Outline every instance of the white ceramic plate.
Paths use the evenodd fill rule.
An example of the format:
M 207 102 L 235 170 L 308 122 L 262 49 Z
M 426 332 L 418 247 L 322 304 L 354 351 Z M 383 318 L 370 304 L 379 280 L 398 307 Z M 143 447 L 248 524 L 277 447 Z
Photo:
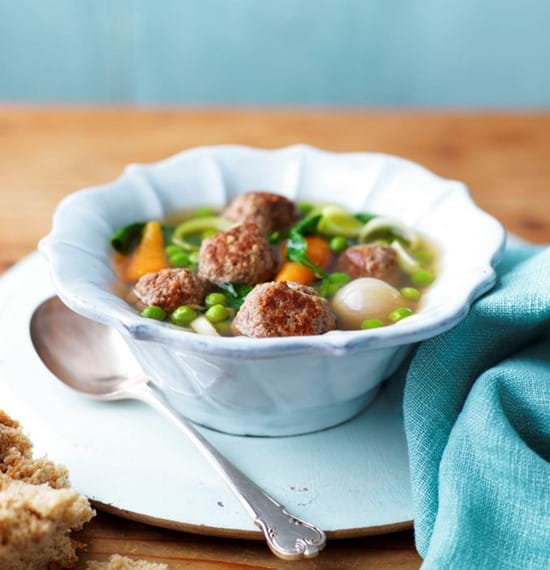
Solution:
M 219 478 L 185 439 L 155 412 L 138 403 L 101 403 L 88 400 L 64 387 L 45 369 L 32 347 L 29 334 L 29 320 L 36 306 L 53 293 L 45 261 L 34 253 L 7 273 L 0 281 L 0 406 L 23 423 L 40 454 L 47 452 L 52 459 L 68 466 L 76 489 L 121 515 L 162 526 L 207 534 L 246 538 L 262 538 L 250 519 Z M 403 429 L 400 387 L 387 383 L 368 412 L 341 426 L 318 433 L 288 438 L 256 438 L 231 436 L 203 429 L 203 433 L 234 463 L 294 513 L 319 525 L 334 537 L 351 537 L 395 530 L 411 526 L 412 512 L 406 443 Z

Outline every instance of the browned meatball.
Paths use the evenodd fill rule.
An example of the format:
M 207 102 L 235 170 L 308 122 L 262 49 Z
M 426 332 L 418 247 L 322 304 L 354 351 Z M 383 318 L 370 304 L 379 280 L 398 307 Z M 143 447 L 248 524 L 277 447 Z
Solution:
M 276 269 L 276 261 L 264 234 L 255 223 L 244 223 L 204 240 L 199 253 L 199 276 L 217 285 L 227 282 L 252 285 L 271 279 Z
M 391 247 L 378 244 L 363 244 L 347 248 L 340 256 L 337 261 L 336 270 L 346 273 L 353 278 L 366 277 L 374 277 L 392 282 L 396 280 L 397 276 L 397 257 L 395 252 Z
M 223 212 L 223 217 L 238 222 L 254 222 L 265 232 L 286 230 L 298 220 L 299 216 L 297 209 L 294 203 L 283 196 L 277 194 L 266 192 L 247 192 L 234 199 Z
M 154 305 L 163 308 L 166 312 L 171 312 L 181 305 L 201 305 L 208 290 L 208 284 L 200 277 L 188 269 L 164 269 L 158 272 L 146 274 L 139 279 L 134 288 L 133 292 L 140 301 L 148 305 Z
M 251 337 L 299 336 L 322 334 L 336 327 L 336 318 L 327 300 L 319 296 L 314 289 L 294 282 L 270 282 L 257 285 L 246 297 L 232 324 L 234 332 Z

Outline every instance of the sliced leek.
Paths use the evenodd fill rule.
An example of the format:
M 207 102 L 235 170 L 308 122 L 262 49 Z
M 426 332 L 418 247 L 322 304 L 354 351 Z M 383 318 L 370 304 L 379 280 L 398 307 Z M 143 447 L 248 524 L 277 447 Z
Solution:
M 172 236 L 172 242 L 187 251 L 197 251 L 200 247 L 186 239 L 187 236 L 200 233 L 208 230 L 225 231 L 235 224 L 234 222 L 218 216 L 209 216 L 205 217 L 194 218 L 181 223 L 175 229 Z
M 325 205 L 320 209 L 321 217 L 318 225 L 318 229 L 320 233 L 331 236 L 341 236 L 349 238 L 356 237 L 363 226 L 363 224 L 352 215 L 342 208 L 334 205 Z
M 413 248 L 417 246 L 419 242 L 419 237 L 412 229 L 399 221 L 388 217 L 379 216 L 379 217 L 374 218 L 365 224 L 358 233 L 358 238 L 359 242 L 365 242 L 370 237 L 382 232 L 389 232 L 406 240 L 411 248 Z
M 212 324 L 203 314 L 195 319 L 190 323 L 190 327 L 197 333 L 205 335 L 214 336 L 220 336 L 218 332 Z
M 421 263 L 412 256 L 398 240 L 394 240 L 391 244 L 392 249 L 393 248 L 397 255 L 398 264 L 401 270 L 408 274 L 414 274 L 422 269 Z

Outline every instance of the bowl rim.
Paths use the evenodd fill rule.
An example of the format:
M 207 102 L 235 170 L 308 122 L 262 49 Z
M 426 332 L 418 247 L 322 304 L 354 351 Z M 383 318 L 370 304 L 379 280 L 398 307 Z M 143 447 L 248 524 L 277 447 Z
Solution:
M 339 152 L 327 151 L 307 145 L 293 145 L 272 149 L 266 149 L 242 145 L 215 145 L 197 147 L 183 151 L 159 161 L 137 165 L 129 165 L 118 178 L 108 183 L 87 188 L 71 193 L 62 200 L 55 210 L 53 227 L 49 234 L 39 242 L 39 249 L 47 258 L 54 287 L 58 295 L 67 306 L 83 316 L 110 326 L 127 336 L 142 341 L 153 341 L 183 352 L 187 351 L 215 356 L 245 357 L 249 359 L 259 359 L 282 355 L 309 353 L 341 355 L 375 349 L 394 347 L 418 342 L 445 332 L 460 322 L 468 313 L 473 302 L 493 287 L 496 281 L 495 268 L 505 250 L 506 232 L 501 223 L 474 203 L 465 184 L 441 177 L 413 161 L 389 154 L 368 152 Z M 112 192 L 121 191 L 118 184 L 130 170 L 138 166 L 145 168 L 163 164 L 199 152 L 235 151 L 254 153 L 266 153 L 290 151 L 348 157 L 381 157 L 419 169 L 440 183 L 460 187 L 469 208 L 492 223 L 495 233 L 494 248 L 487 252 L 485 263 L 477 265 L 466 287 L 435 317 L 418 312 L 415 319 L 405 319 L 389 327 L 367 330 L 337 330 L 321 335 L 263 338 L 208 336 L 182 330 L 172 325 L 144 319 L 137 314 L 128 313 L 81 297 L 72 290 L 71 283 L 62 282 L 61 269 L 66 257 L 57 247 L 65 242 L 59 237 L 59 214 L 82 195 L 101 191 L 107 186 L 112 186 Z M 104 288 L 94 285 L 103 292 Z

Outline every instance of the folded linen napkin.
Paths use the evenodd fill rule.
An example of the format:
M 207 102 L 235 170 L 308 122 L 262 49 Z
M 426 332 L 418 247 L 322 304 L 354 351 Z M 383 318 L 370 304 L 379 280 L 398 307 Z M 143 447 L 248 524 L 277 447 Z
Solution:
M 523 247 L 508 249 L 498 268 L 498 282 L 494 289 L 476 302 L 466 319 L 452 330 L 420 345 L 408 368 L 404 396 L 404 415 L 409 451 L 414 503 L 416 544 L 424 560 L 423 569 L 550 569 L 550 248 Z

